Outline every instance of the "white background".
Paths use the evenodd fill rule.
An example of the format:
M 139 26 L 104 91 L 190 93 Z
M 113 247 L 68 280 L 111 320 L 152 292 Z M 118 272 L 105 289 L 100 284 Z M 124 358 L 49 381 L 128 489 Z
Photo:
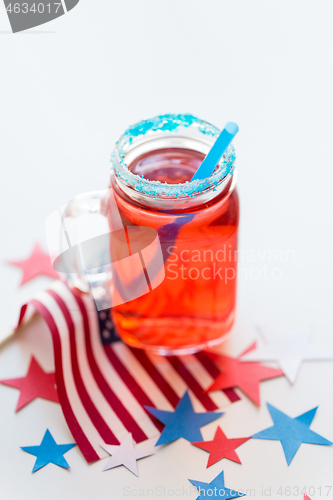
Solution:
M 240 247 L 244 257 L 240 263 L 238 319 L 228 351 L 236 354 L 255 337 L 254 323 L 270 324 L 283 329 L 310 322 L 315 324 L 313 343 L 333 350 L 332 271 L 333 110 L 332 1 L 290 1 L 160 0 L 124 0 L 120 2 L 81 0 L 77 7 L 63 17 L 28 32 L 12 35 L 4 7 L 0 5 L 0 152 L 1 180 L 0 187 L 1 233 L 0 327 L 2 334 L 15 323 L 20 305 L 48 282 L 41 278 L 19 289 L 20 270 L 6 266 L 4 260 L 28 257 L 35 240 L 45 246 L 44 221 L 51 212 L 79 193 L 107 187 L 110 155 L 115 140 L 130 123 L 164 112 L 190 112 L 221 127 L 228 121 L 236 121 L 241 129 L 235 141 L 238 158 L 241 207 Z M 58 406 L 39 400 L 15 415 L 17 391 L 0 385 L 0 500 L 124 498 L 123 486 L 139 489 L 160 486 L 174 489 L 188 487 L 188 478 L 209 482 L 224 468 L 227 486 L 237 489 L 256 488 L 256 498 L 267 498 L 260 488 L 272 486 L 272 498 L 283 498 L 273 491 L 280 486 L 332 486 L 333 448 L 303 445 L 288 469 L 279 443 L 253 440 L 238 450 L 243 466 L 225 460 L 206 470 L 207 454 L 182 441 L 139 463 L 139 480 L 122 467 L 102 474 L 102 464 L 86 465 L 77 448 L 67 454 L 71 473 L 51 465 L 31 476 L 34 458 L 20 451 L 19 446 L 39 444 L 47 426 L 59 442 L 72 442 Z M 312 429 L 333 441 L 333 410 L 332 397 L 333 363 L 304 363 L 293 388 L 283 378 L 262 384 L 261 397 L 293 416 L 320 404 Z M 48 333 L 41 321 L 0 352 L 0 378 L 25 374 L 30 351 L 45 357 L 44 368 L 52 368 L 52 359 L 47 353 Z M 230 407 L 220 421 L 229 437 L 248 436 L 272 424 L 265 404 L 259 410 L 245 398 Z M 202 430 L 206 439 L 213 437 L 214 423 Z M 314 499 L 327 498 L 325 488 L 310 496 Z

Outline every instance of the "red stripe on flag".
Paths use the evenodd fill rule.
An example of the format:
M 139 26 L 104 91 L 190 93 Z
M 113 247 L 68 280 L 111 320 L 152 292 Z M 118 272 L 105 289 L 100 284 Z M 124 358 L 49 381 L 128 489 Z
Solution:
M 75 327 L 71 316 L 64 301 L 57 293 L 52 290 L 48 290 L 48 293 L 54 298 L 61 310 L 65 318 L 69 331 L 70 351 L 73 375 L 75 383 L 79 396 L 86 411 L 97 430 L 105 443 L 112 444 L 119 444 L 119 442 L 106 423 L 91 399 L 86 389 L 84 381 L 82 379 L 77 356 L 77 352 L 75 332 Z
M 205 352 L 198 352 L 194 354 L 198 361 L 203 365 L 206 370 L 212 377 L 215 380 L 217 376 L 221 373 L 220 371 L 209 357 Z M 232 403 L 237 401 L 241 399 L 238 395 L 234 389 L 230 388 L 231 389 L 227 389 L 223 390 L 223 391 L 228 398 Z
M 194 353 L 194 355 L 200 362 L 204 367 L 209 374 L 215 379 L 220 373 L 220 371 L 210 358 L 203 352 L 202 351 L 200 352 Z
M 223 391 L 230 401 L 232 403 L 240 400 L 241 399 L 234 389 L 230 388 L 226 389 L 223 390 Z
M 45 306 L 37 300 L 32 300 L 31 303 L 39 314 L 42 316 L 48 327 L 51 332 L 54 350 L 54 354 L 56 374 L 57 389 L 59 398 L 64 415 L 69 428 L 76 442 L 88 463 L 89 463 L 99 460 L 100 458 L 92 446 L 82 430 L 73 412 L 69 401 L 67 395 L 64 380 L 64 376 L 62 368 L 61 342 L 59 333 L 53 317 Z
M 95 379 L 104 396 L 115 413 L 128 431 L 132 433 L 134 440 L 138 443 L 147 439 L 148 438 L 117 396 L 111 388 L 100 371 L 93 353 L 89 332 L 90 330 L 88 316 L 83 302 L 81 298 L 75 295 L 75 298 L 79 307 L 83 318 L 87 352 L 89 364 Z M 117 444 L 120 442 L 114 438 L 115 442 L 107 442 L 107 444 Z
M 193 392 L 196 397 L 202 404 L 207 411 L 212 411 L 217 409 L 218 407 L 214 402 L 207 394 L 203 393 L 203 389 L 196 380 L 193 376 L 188 370 L 184 364 L 178 357 L 174 356 L 167 356 L 166 358 L 177 372 L 183 379 L 186 383 L 189 389 Z
M 139 349 L 134 348 L 130 348 L 131 351 L 151 378 L 153 379 L 155 383 L 170 403 L 175 409 L 179 401 L 179 397 L 174 390 L 161 374 L 151 361 L 145 352 Z
M 112 348 L 112 345 L 105 345 L 104 348 L 107 356 L 110 362 L 134 396 L 140 405 L 154 406 L 153 402 L 150 399 L 123 364 L 116 354 Z M 154 424 L 160 432 L 165 426 L 161 422 L 154 417 L 144 408 L 145 411 Z
M 16 329 L 19 327 L 22 322 L 23 319 L 27 309 L 28 305 L 26 304 L 21 307 L 20 314 L 18 322 Z

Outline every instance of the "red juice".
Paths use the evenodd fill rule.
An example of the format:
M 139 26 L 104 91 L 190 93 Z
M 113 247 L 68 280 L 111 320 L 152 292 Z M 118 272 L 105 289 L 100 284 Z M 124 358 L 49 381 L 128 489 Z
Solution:
M 131 199 L 118 185 L 113 174 L 112 185 L 121 217 L 125 226 L 148 226 L 157 230 L 163 253 L 165 268 L 165 279 L 158 287 L 146 294 L 129 302 L 116 306 L 111 309 L 116 328 L 124 341 L 130 345 L 167 354 L 191 352 L 220 343 L 230 330 L 235 318 L 237 264 L 236 260 L 239 203 L 236 189 L 231 189 L 232 175 L 222 192 L 217 193 L 216 197 L 192 207 L 177 209 L 177 202 L 174 209 L 164 209 L 145 205 Z M 172 184 L 183 183 L 190 180 L 204 158 L 203 154 L 194 150 L 178 148 L 169 148 L 149 152 L 134 160 L 129 166 L 130 171 L 149 180 L 158 180 Z

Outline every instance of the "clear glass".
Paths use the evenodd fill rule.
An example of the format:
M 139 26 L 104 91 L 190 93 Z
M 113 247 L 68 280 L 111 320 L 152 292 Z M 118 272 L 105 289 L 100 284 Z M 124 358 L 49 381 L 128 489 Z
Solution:
M 111 185 L 124 228 L 149 227 L 157 231 L 164 261 L 164 279 L 157 287 L 151 286 L 148 292 L 134 299 L 112 307 L 111 311 L 116 328 L 125 342 L 133 346 L 165 354 L 185 354 L 218 344 L 225 339 L 231 328 L 235 318 L 237 267 L 237 240 L 239 213 L 239 203 L 236 189 L 235 156 L 233 146 L 229 148 L 212 176 L 201 181 L 179 183 L 174 180 L 168 183 L 150 179 L 145 169 L 153 157 L 151 168 L 157 156 L 161 161 L 156 165 L 167 164 L 166 158 L 174 158 L 175 167 L 170 164 L 166 179 L 179 178 L 179 163 L 195 164 L 196 158 L 204 158 L 220 132 L 217 128 L 190 115 L 165 115 L 141 122 L 128 129 L 116 145 L 112 158 Z M 117 294 L 111 282 L 110 287 L 111 298 Z M 174 167 L 177 174 L 173 177 Z

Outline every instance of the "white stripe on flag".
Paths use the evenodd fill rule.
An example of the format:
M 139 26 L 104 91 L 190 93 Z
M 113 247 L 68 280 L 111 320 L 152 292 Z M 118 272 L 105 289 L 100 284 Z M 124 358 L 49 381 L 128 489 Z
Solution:
M 214 381 L 213 377 L 207 372 L 203 365 L 199 362 L 195 356 L 191 355 L 186 355 L 188 356 L 183 356 L 182 360 L 185 366 L 195 379 L 202 388 L 204 392 L 204 390 L 211 385 Z M 209 394 L 210 398 L 214 401 L 218 408 L 230 404 L 230 401 L 225 394 L 221 391 L 215 391 Z
M 87 306 L 92 347 L 95 359 L 101 372 L 113 391 L 121 401 L 126 409 L 136 421 L 146 435 L 150 438 L 158 435 L 159 432 L 140 404 L 138 402 L 111 364 L 106 354 L 100 339 L 99 327 L 96 312 Z M 85 306 L 87 301 L 92 300 L 88 297 L 82 297 L 85 304 Z M 117 342 L 114 344 L 110 345 L 121 344 L 122 342 Z M 126 431 L 122 438 L 126 436 L 128 432 Z M 136 374 L 133 378 L 137 379 Z
M 175 392 L 180 399 L 181 399 L 185 392 L 188 388 L 182 377 L 175 370 L 165 357 L 157 355 L 148 351 L 145 351 L 148 357 L 164 378 L 169 384 Z M 164 407 L 158 407 L 163 410 L 167 410 L 170 408 Z M 199 407 L 202 408 L 201 402 Z
M 173 412 L 173 407 L 159 388 L 130 350 L 125 343 L 119 342 L 112 345 L 114 351 L 121 360 L 133 377 L 136 377 L 138 383 L 142 389 L 146 392 L 156 408 L 162 408 Z
M 98 445 L 99 443 L 103 443 L 103 440 L 88 416 L 77 392 L 73 374 L 70 355 L 69 334 L 67 323 L 58 305 L 51 295 L 46 292 L 42 292 L 36 295 L 36 299 L 40 302 L 48 309 L 52 316 L 59 333 L 61 345 L 62 365 L 65 387 L 68 399 L 76 419 L 81 427 L 84 431 L 85 435 L 100 458 L 106 456 L 102 449 Z
M 75 309 L 77 304 L 73 296 L 64 284 L 60 290 L 59 286 L 56 291 L 69 307 L 70 311 L 75 327 L 75 332 L 78 362 L 81 376 L 85 387 L 89 395 L 97 410 L 113 433 L 120 442 L 128 433 L 128 432 L 119 418 L 108 403 L 100 389 L 92 373 L 88 362 L 84 332 L 83 318 L 80 311 Z M 99 331 L 98 334 L 98 342 L 99 340 Z M 103 442 L 105 441 L 100 441 L 99 444 Z

